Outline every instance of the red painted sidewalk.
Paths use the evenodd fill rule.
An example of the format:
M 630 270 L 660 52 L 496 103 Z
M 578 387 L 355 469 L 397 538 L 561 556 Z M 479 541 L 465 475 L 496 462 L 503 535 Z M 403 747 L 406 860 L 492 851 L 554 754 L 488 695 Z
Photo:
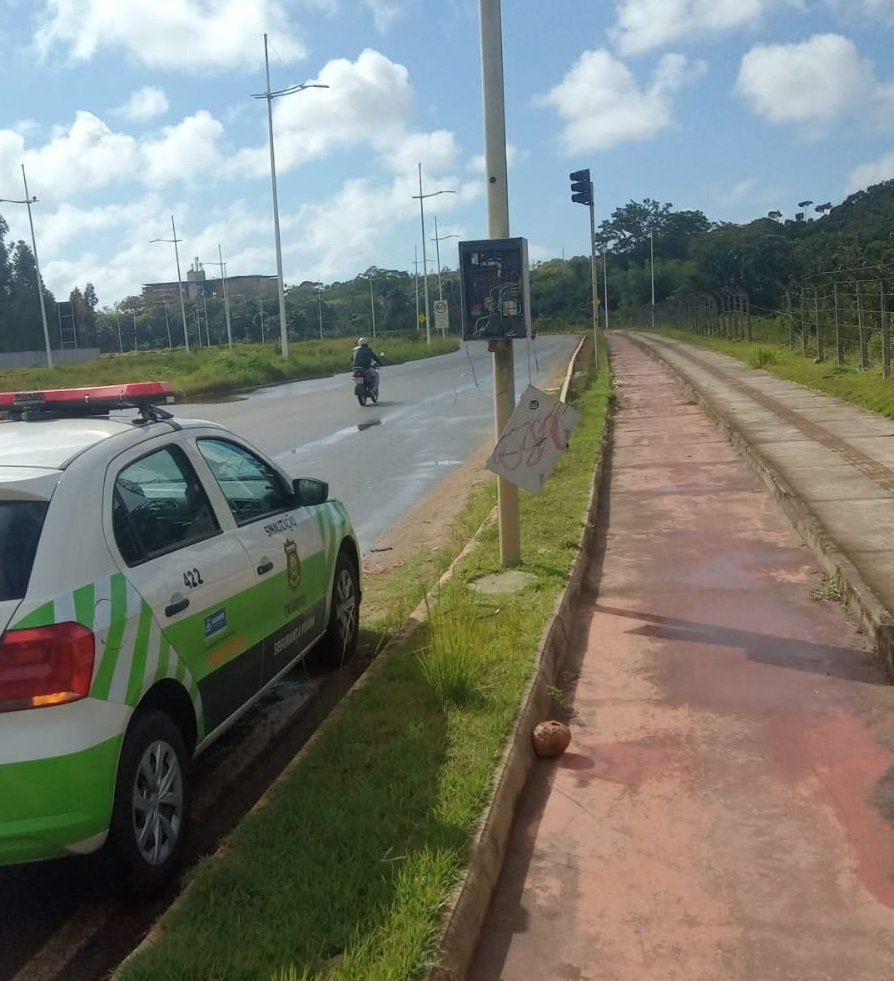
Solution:
M 537 979 L 695 981 L 790 979 L 794 981 L 878 981 L 894 977 L 894 691 L 840 605 L 812 598 L 822 580 L 810 554 L 744 462 L 656 363 L 621 336 L 612 339 L 619 398 L 602 555 L 594 557 L 590 595 L 579 612 L 576 648 L 570 652 L 573 745 L 562 760 L 538 764 L 525 793 L 498 889 L 470 976 L 475 981 Z

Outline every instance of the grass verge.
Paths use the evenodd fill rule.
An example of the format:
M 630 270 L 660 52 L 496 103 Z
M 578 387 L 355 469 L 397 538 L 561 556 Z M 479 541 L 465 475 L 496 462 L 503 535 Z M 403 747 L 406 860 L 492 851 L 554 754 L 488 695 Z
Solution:
M 288 359 L 282 359 L 278 345 L 236 345 L 232 347 L 199 348 L 188 353 L 180 349 L 101 356 L 98 360 L 76 365 L 62 365 L 52 368 L 25 368 L 0 371 L 0 390 L 34 390 L 157 380 L 169 381 L 174 385 L 181 400 L 218 395 L 252 387 L 326 376 L 349 369 L 355 338 L 340 338 L 331 340 L 291 342 Z M 433 336 L 429 347 L 420 336 L 382 335 L 375 340 L 375 350 L 384 352 L 388 365 L 456 351 L 460 345 L 458 339 Z
M 392 647 L 350 694 L 260 806 L 231 834 L 221 856 L 202 862 L 185 897 L 162 920 L 157 941 L 131 958 L 116 975 L 125 981 L 160 978 L 407 979 L 422 975 L 437 943 L 443 909 L 460 874 L 535 661 L 543 631 L 579 550 L 609 399 L 610 380 L 605 369 L 577 400 L 584 417 L 555 473 L 539 496 L 522 495 L 521 514 L 524 567 L 536 580 L 518 595 L 482 596 L 468 587 L 469 581 L 500 569 L 497 526 L 490 525 L 433 600 L 432 616 L 401 645 Z M 414 588 L 406 586 L 407 602 L 422 600 L 423 586 L 417 577 Z M 486 512 L 489 489 L 471 507 Z
M 703 337 L 677 330 L 660 329 L 659 334 L 734 357 L 755 368 L 760 368 L 777 377 L 828 393 L 843 400 L 894 419 L 894 381 L 884 378 L 879 367 L 862 372 L 854 365 L 838 365 L 833 361 L 816 362 L 805 358 L 799 352 L 790 350 L 786 345 L 768 346 L 767 341 L 737 341 L 714 337 Z

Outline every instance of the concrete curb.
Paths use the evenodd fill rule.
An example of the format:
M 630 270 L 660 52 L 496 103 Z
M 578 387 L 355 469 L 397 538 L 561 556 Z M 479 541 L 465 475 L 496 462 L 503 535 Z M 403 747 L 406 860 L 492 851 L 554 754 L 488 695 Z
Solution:
M 894 681 L 894 618 L 848 557 L 829 536 L 822 523 L 784 478 L 761 453 L 751 445 L 734 420 L 715 406 L 679 369 L 664 357 L 661 350 L 644 337 L 631 333 L 629 338 L 651 357 L 662 365 L 743 456 L 781 507 L 795 529 L 811 550 L 826 575 L 838 578 L 842 585 L 846 605 L 854 614 L 884 660 L 890 678 Z
M 602 440 L 600 457 L 585 518 L 585 528 L 579 552 L 563 594 L 558 598 L 549 622 L 542 635 L 537 670 L 529 685 L 502 757 L 498 778 L 467 859 L 467 866 L 448 905 L 435 962 L 427 975 L 428 981 L 461 981 L 467 974 L 503 863 L 518 801 L 536 759 L 531 742 L 532 727 L 550 716 L 552 704 L 549 688 L 555 684 L 572 631 L 574 608 L 580 594 L 596 535 L 596 516 L 607 454 L 610 446 L 612 416 L 610 407 Z M 589 356 L 589 348 L 583 341 L 574 354 L 575 362 L 584 350 Z

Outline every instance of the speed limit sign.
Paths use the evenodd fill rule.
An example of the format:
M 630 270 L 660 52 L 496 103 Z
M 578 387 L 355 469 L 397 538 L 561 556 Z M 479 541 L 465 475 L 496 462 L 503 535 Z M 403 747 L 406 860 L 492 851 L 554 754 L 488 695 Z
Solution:
M 445 333 L 449 330 L 449 315 L 448 304 L 446 300 L 436 300 L 433 305 L 435 326 L 436 329 Z

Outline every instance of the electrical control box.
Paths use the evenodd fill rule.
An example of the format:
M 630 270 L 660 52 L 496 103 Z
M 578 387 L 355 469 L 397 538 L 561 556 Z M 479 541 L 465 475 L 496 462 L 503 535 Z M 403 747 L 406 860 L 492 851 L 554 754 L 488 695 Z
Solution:
M 463 340 L 480 340 L 524 338 L 531 330 L 530 297 L 527 241 L 524 237 L 463 242 L 459 242 L 459 258 L 463 335 Z

